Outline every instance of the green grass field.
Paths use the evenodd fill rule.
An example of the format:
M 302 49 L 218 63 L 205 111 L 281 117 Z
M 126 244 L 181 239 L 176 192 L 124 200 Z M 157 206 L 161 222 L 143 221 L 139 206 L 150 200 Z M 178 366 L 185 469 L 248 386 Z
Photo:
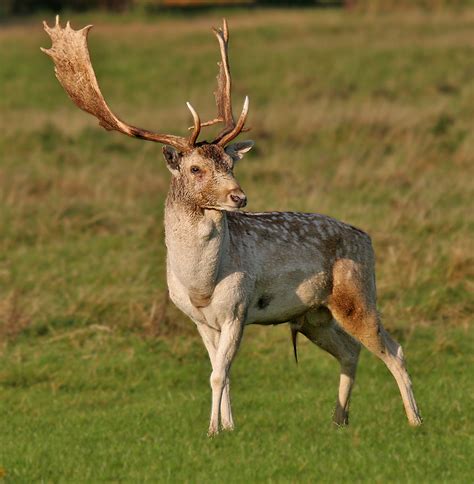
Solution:
M 419 430 L 408 427 L 395 383 L 383 364 L 364 351 L 352 400 L 351 426 L 336 430 L 330 421 L 338 383 L 338 365 L 333 359 L 300 338 L 300 365 L 294 365 L 288 327 L 248 328 L 232 372 L 235 431 L 210 440 L 206 436 L 210 401 L 208 356 L 191 322 L 166 300 L 162 211 L 169 177 L 161 156 L 161 146 L 102 131 L 93 118 L 75 108 L 55 79 L 51 60 L 38 50 L 50 44 L 38 17 L 0 26 L 0 444 L 0 478 L 8 482 L 187 481 L 342 482 L 472 482 L 474 473 L 473 292 L 474 98 L 474 9 L 460 12 L 369 14 L 327 10 L 263 10 L 227 12 L 232 34 L 231 54 L 236 109 L 246 93 L 251 98 L 250 135 L 258 145 L 235 171 L 249 199 L 249 210 L 291 210 L 323 212 L 356 225 L 371 233 L 377 254 L 379 300 L 385 326 L 404 346 L 424 424 Z M 100 13 L 70 15 L 74 27 L 95 23 L 90 39 L 93 62 L 104 94 L 115 112 L 134 125 L 183 135 L 190 121 L 184 102 L 190 100 L 204 118 L 214 117 L 213 91 L 218 51 L 209 26 L 218 24 L 223 11 L 190 16 L 110 16 Z

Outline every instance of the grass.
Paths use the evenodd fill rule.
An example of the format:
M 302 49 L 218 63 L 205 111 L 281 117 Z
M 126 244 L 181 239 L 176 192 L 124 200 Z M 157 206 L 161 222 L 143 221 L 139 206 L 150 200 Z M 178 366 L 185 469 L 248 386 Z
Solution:
M 324 212 L 360 226 L 372 235 L 378 259 L 379 300 L 386 326 L 404 345 L 425 425 L 416 431 L 406 425 L 394 381 L 380 363 L 364 352 L 354 393 L 351 428 L 335 431 L 329 422 L 337 385 L 337 363 L 302 341 L 301 364 L 294 368 L 287 328 L 249 328 L 233 370 L 233 396 L 237 430 L 210 441 L 205 436 L 210 401 L 208 359 L 191 323 L 166 300 L 162 208 L 168 181 L 159 146 L 99 130 L 95 121 L 72 105 L 53 76 L 51 61 L 38 50 L 50 44 L 35 17 L 21 24 L 3 25 L 0 34 L 0 231 L 0 466 L 7 482 L 56 481 L 367 481 L 471 482 L 473 445 L 472 322 L 473 257 L 472 244 L 474 66 L 472 58 L 474 11 L 375 15 L 327 10 L 233 10 L 229 16 L 232 35 L 231 57 L 236 103 L 250 94 L 252 135 L 258 145 L 235 172 L 248 196 L 250 210 L 295 210 Z M 203 118 L 212 118 L 216 46 L 208 27 L 219 23 L 220 10 L 205 15 L 132 18 L 87 14 L 74 15 L 73 26 L 96 23 L 90 38 L 93 61 L 105 96 L 119 116 L 136 125 L 179 134 L 190 121 L 183 102 L 190 99 Z
M 300 365 L 297 369 L 292 360 L 287 335 L 275 329 L 249 329 L 241 352 L 233 370 L 234 410 L 237 416 L 238 430 L 209 441 L 205 436 L 209 405 L 207 356 L 198 340 L 175 340 L 173 344 L 121 336 L 91 327 L 89 331 L 76 332 L 55 340 L 21 341 L 2 362 L 2 417 L 0 427 L 2 438 L 0 457 L 12 481 L 174 481 L 328 481 L 469 482 L 472 475 L 472 385 L 466 360 L 474 341 L 460 330 L 452 331 L 447 339 L 444 331 L 418 330 L 406 343 L 412 369 L 416 367 L 415 380 L 426 423 L 419 429 L 408 428 L 394 383 L 386 370 L 364 352 L 353 399 L 351 428 L 337 430 L 329 423 L 337 385 L 337 364 L 327 355 L 318 353 L 308 344 L 302 344 Z M 272 345 L 262 343 L 264 332 L 267 338 L 269 331 Z

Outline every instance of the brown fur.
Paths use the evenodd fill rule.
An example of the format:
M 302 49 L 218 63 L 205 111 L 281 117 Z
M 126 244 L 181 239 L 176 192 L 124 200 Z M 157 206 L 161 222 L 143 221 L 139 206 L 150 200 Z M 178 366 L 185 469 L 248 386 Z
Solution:
M 372 351 L 379 354 L 385 352 L 384 345 L 379 338 L 379 318 L 375 306 L 375 289 L 367 282 L 368 278 L 365 274 L 369 271 L 360 264 L 348 259 L 341 259 L 335 262 L 333 270 L 333 289 L 328 301 L 328 306 L 334 317 L 343 327 L 347 332 L 358 339 Z
M 351 283 L 345 283 L 343 284 L 338 284 L 333 287 L 333 291 L 329 299 L 329 306 L 336 319 L 343 322 L 344 326 L 351 334 L 358 335 L 363 329 L 365 317 L 367 313 L 367 309 L 364 300 L 364 296 L 360 289 Z
M 212 144 L 202 144 L 198 149 L 198 153 L 204 157 L 212 161 L 217 171 L 221 171 L 227 173 L 232 167 L 230 157 L 226 155 L 224 149 L 220 146 Z

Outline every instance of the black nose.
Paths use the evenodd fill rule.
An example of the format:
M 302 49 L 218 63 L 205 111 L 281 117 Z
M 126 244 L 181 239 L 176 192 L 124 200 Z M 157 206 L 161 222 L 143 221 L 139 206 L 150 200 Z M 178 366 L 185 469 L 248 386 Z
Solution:
M 247 199 L 245 195 L 243 194 L 238 195 L 234 194 L 231 194 L 230 197 L 233 202 L 240 208 L 245 207 L 247 203 Z

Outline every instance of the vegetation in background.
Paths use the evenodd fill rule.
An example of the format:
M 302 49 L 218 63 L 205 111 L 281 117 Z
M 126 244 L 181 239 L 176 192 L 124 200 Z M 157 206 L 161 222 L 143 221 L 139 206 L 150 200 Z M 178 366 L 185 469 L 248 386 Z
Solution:
M 407 427 L 394 381 L 380 363 L 364 352 L 354 395 L 351 427 L 337 432 L 329 423 L 337 385 L 337 363 L 308 343 L 302 342 L 300 366 L 294 367 L 287 328 L 248 328 L 233 371 L 233 392 L 237 431 L 209 442 L 205 437 L 209 407 L 208 358 L 191 322 L 168 303 L 166 295 L 162 209 L 169 179 L 159 146 L 105 131 L 71 103 L 53 75 L 52 61 L 38 50 L 50 44 L 38 21 L 5 26 L 0 31 L 0 231 L 0 469 L 7 481 L 188 480 L 271 481 L 402 480 L 471 482 L 472 476 L 473 434 L 472 329 L 474 263 L 472 249 L 474 63 L 472 59 L 474 11 L 370 16 L 356 12 L 264 9 L 229 13 L 236 104 L 250 94 L 252 136 L 257 146 L 235 171 L 249 198 L 249 210 L 320 211 L 356 225 L 371 233 L 377 254 L 379 299 L 385 325 L 404 345 L 425 425 L 416 431 Z M 120 117 L 139 126 L 181 134 L 190 121 L 184 102 L 189 99 L 205 119 L 214 117 L 213 95 L 218 51 L 209 27 L 219 23 L 222 9 L 204 15 L 131 17 L 82 12 L 70 18 L 74 27 L 95 23 L 90 39 L 93 62 L 106 98 Z
M 342 7 L 352 10 L 367 12 L 381 12 L 419 9 L 430 12 L 442 10 L 463 9 L 474 6 L 474 0 L 2 0 L 0 7 L 0 15 L 23 15 L 41 11 L 84 11 L 98 9 L 114 12 L 152 12 L 168 10 L 179 10 L 183 12 L 187 12 L 212 8 L 217 6 L 226 7 L 283 7 Z
M 299 6 L 327 6 L 328 4 L 334 6 L 342 6 L 345 0 L 2 0 L 0 7 L 0 15 L 21 15 L 30 14 L 35 12 L 48 10 L 56 12 L 65 10 L 82 11 L 97 9 L 106 10 L 113 12 L 120 12 L 138 10 L 144 10 L 148 11 L 152 10 L 175 9 L 189 10 L 203 8 L 211 8 L 217 6 L 231 7 L 236 6 L 281 6 L 283 5 L 301 7 Z

